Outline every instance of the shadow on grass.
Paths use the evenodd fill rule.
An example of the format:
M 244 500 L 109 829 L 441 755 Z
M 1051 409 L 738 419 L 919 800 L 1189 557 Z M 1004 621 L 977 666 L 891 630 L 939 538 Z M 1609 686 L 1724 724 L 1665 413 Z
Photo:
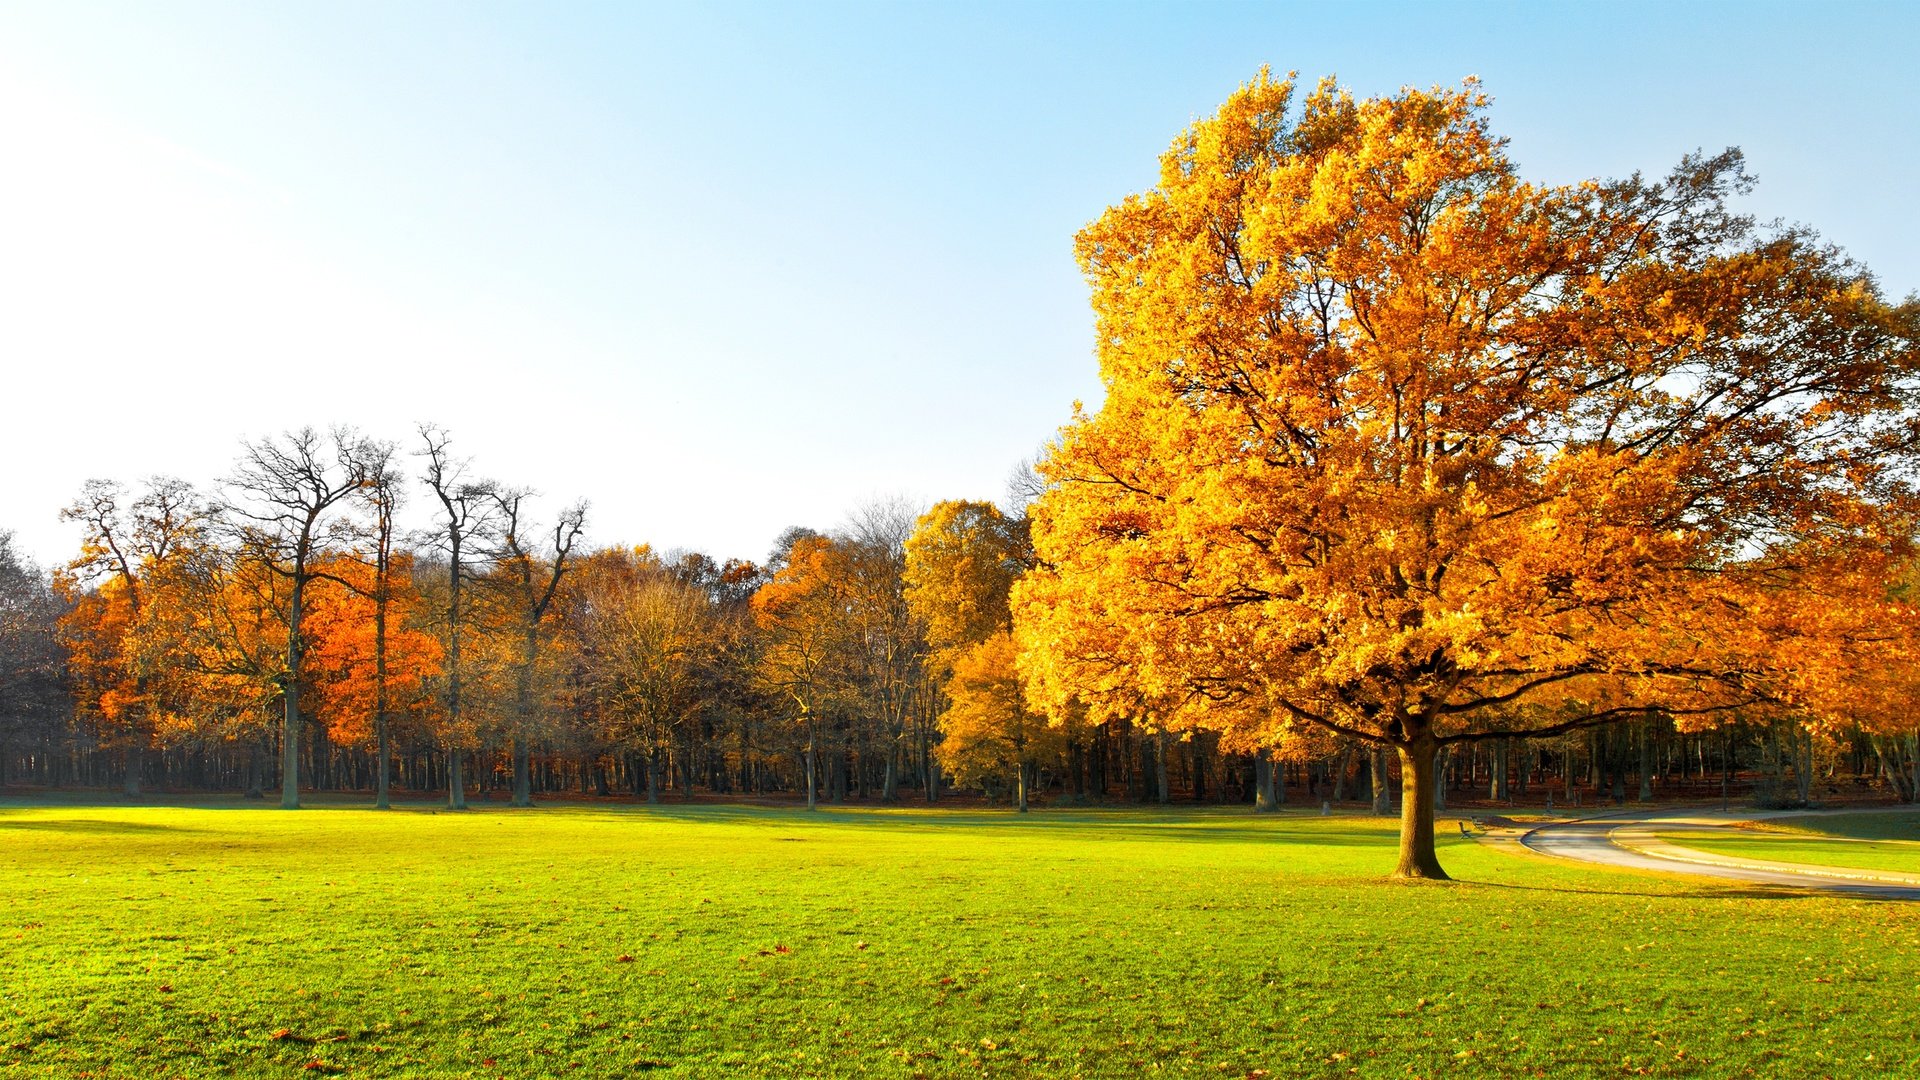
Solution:
M 94 834 L 141 834 L 194 833 L 208 831 L 189 827 L 142 822 L 97 820 L 93 819 L 13 820 L 0 815 L 0 832 L 9 830 L 62 833 L 70 832 Z

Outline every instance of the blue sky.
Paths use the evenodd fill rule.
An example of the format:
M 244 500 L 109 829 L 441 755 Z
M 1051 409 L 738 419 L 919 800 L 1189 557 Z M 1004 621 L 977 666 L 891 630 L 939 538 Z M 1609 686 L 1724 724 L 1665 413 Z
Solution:
M 1920 99 L 1909 57 L 1920 28 L 1916 5 L 1610 4 L 933 5 L 13 4 L 0 9 L 0 135 L 13 150 L 0 178 L 0 350 L 16 397 L 0 432 L 0 522 L 42 561 L 64 560 L 76 539 L 54 516 L 88 476 L 218 478 L 240 439 L 302 424 L 350 423 L 408 444 L 416 420 L 446 424 L 479 471 L 562 499 L 591 498 L 595 539 L 758 558 L 785 525 L 831 526 L 865 498 L 999 497 L 1007 471 L 1063 422 L 1074 399 L 1098 400 L 1085 289 L 1071 260 L 1071 235 L 1109 204 L 1151 183 L 1160 150 L 1261 66 L 1337 75 L 1362 94 L 1481 76 L 1524 173 L 1547 182 L 1666 169 L 1688 150 L 1742 145 L 1761 181 L 1748 210 L 1812 225 L 1874 269 L 1891 295 L 1920 290 L 1920 219 L 1910 202 L 1920 158 Z

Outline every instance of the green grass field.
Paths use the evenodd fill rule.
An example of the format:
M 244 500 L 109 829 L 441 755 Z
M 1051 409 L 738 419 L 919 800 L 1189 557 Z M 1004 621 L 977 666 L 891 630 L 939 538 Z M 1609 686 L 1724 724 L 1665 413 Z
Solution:
M 1747 892 L 1677 878 L 1605 872 L 1447 839 L 1441 855 L 1460 883 L 1390 883 L 1394 823 L 1355 817 L 1106 811 L 995 813 L 547 807 L 449 812 L 12 805 L 0 806 L 0 1076 L 165 1078 L 211 1076 L 1046 1076 L 1914 1076 L 1920 1062 L 1913 1033 L 1920 1016 L 1920 907 Z
M 1688 830 L 1684 829 L 1662 830 L 1659 835 L 1672 843 L 1706 852 L 1745 858 L 1859 869 L 1920 873 L 1920 814 L 1908 812 L 1860 812 L 1783 820 L 1771 819 L 1754 822 L 1739 829 Z

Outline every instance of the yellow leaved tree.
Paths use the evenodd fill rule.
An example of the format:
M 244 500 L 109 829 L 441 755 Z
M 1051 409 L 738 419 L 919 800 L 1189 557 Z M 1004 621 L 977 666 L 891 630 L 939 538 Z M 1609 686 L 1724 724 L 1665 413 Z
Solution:
M 1031 509 L 1038 566 L 1014 588 L 1016 631 L 1034 704 L 1055 715 L 1148 716 L 1169 727 L 1281 732 L 1307 724 L 1397 750 L 1404 790 L 1399 876 L 1444 878 L 1433 844 L 1435 753 L 1452 742 L 1550 734 L 1655 711 L 1698 724 L 1733 708 L 1828 708 L 1852 642 L 1899 640 L 1908 614 L 1891 601 L 1833 620 L 1809 576 L 1841 585 L 1876 573 L 1907 547 L 1919 305 L 1886 303 L 1868 273 L 1803 231 L 1757 228 L 1728 204 L 1750 184 L 1737 151 L 1687 158 L 1667 177 L 1549 186 L 1525 182 L 1487 122 L 1488 102 L 1476 84 L 1360 100 L 1328 80 L 1306 93 L 1264 72 L 1177 140 L 1162 159 L 1159 185 L 1111 208 L 1078 236 L 1078 256 L 1092 289 L 1105 403 L 1067 426 L 1041 469 L 1051 486 Z

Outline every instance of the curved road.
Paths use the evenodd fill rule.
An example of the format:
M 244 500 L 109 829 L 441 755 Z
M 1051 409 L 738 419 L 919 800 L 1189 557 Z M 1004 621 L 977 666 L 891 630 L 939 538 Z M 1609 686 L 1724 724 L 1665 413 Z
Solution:
M 1639 815 L 1625 814 L 1547 825 L 1531 831 L 1520 838 L 1522 845 L 1544 854 L 1604 865 L 1708 877 L 1749 884 L 1802 889 L 1824 893 L 1887 900 L 1920 900 L 1920 887 L 1777 870 L 1714 865 L 1656 856 L 1622 847 L 1613 841 L 1612 834 L 1617 830 L 1659 823 L 1664 818 L 1687 818 L 1688 828 L 1711 824 L 1698 819 L 1697 811 Z M 1731 817 L 1723 821 L 1727 825 L 1746 818 Z

